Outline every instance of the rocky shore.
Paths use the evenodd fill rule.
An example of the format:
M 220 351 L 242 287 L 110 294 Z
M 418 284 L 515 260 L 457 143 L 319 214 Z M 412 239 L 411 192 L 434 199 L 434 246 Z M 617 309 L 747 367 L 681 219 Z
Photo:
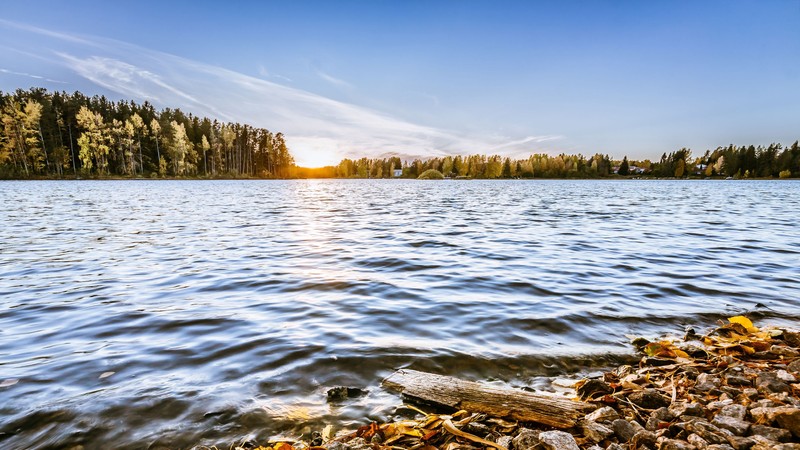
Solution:
M 638 366 L 621 366 L 597 378 L 580 380 L 575 386 L 575 400 L 590 403 L 594 410 L 578 420 L 570 428 L 560 429 L 534 423 L 523 423 L 474 411 L 463 410 L 441 414 L 410 407 L 419 414 L 413 419 L 384 424 L 372 423 L 355 430 L 331 436 L 329 428 L 313 435 L 309 441 L 276 442 L 256 448 L 263 450 L 449 450 L 495 449 L 500 450 L 613 450 L 632 449 L 655 450 L 800 450 L 800 332 L 771 328 L 758 329 L 745 317 L 737 316 L 701 335 L 689 328 L 683 337 L 661 339 L 653 342 L 640 338 L 632 342 L 643 356 Z

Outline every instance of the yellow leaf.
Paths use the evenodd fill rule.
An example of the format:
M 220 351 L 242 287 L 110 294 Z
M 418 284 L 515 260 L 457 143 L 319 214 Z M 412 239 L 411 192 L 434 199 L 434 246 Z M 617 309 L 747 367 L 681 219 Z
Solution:
M 736 316 L 728 319 L 730 323 L 734 324 L 735 323 L 739 324 L 745 327 L 748 332 L 752 332 L 757 331 L 753 324 L 751 320 L 744 316 Z
M 675 349 L 673 350 L 677 357 L 688 359 L 691 359 L 689 355 L 684 351 L 679 349 Z

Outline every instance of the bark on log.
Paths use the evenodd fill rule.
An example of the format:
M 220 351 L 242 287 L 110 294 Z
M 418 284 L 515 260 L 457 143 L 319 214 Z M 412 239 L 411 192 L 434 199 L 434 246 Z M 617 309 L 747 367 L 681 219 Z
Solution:
M 596 408 L 592 404 L 544 394 L 537 394 L 515 389 L 490 386 L 454 378 L 406 369 L 400 369 L 384 380 L 382 385 L 388 389 L 400 392 L 402 396 L 410 401 L 420 401 L 475 412 L 483 413 L 497 417 L 506 417 L 525 422 L 534 422 L 558 428 L 569 428 L 575 426 L 577 420 Z

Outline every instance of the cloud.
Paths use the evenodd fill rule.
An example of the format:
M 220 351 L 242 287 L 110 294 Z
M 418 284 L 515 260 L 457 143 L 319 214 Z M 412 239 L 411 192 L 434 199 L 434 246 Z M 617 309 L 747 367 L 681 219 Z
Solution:
M 28 50 L 43 59 L 47 59 L 61 71 L 65 69 L 81 78 L 121 96 L 139 101 L 147 100 L 159 107 L 180 108 L 198 115 L 205 115 L 227 121 L 236 121 L 283 132 L 298 162 L 319 160 L 318 154 L 330 155 L 330 161 L 335 162 L 344 157 L 376 157 L 380 155 L 411 155 L 442 156 L 447 154 L 502 151 L 506 155 L 543 150 L 535 147 L 560 138 L 556 136 L 533 136 L 525 138 L 468 134 L 414 123 L 363 107 L 330 99 L 307 91 L 200 62 L 118 41 L 101 38 L 74 37 L 28 26 L 13 26 L 17 31 L 35 34 L 47 42 Z M 351 84 L 320 71 L 315 72 L 326 81 L 343 87 Z M 265 77 L 272 75 L 262 66 L 258 72 Z
M 320 78 L 332 84 L 340 87 L 344 87 L 350 89 L 354 88 L 353 85 L 345 81 L 335 77 L 327 73 L 317 69 L 316 73 Z
M 39 80 L 42 80 L 54 83 L 64 84 L 68 84 L 67 82 L 53 79 L 42 76 L 27 73 L 23 72 L 18 72 L 6 69 L 0 68 L 0 73 L 3 73 L 11 75 L 22 76 L 32 78 Z

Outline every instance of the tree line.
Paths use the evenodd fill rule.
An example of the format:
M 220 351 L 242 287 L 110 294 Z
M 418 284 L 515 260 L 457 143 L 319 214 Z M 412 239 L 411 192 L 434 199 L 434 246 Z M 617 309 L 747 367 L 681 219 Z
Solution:
M 659 161 L 643 160 L 612 160 L 609 156 L 598 153 L 592 156 L 562 154 L 552 155 L 541 153 L 518 159 L 496 155 L 481 155 L 435 157 L 401 161 L 399 157 L 377 158 L 343 159 L 338 165 L 315 169 L 297 168 L 298 176 L 306 178 L 415 178 L 429 170 L 435 170 L 450 178 L 508 179 L 513 178 L 601 178 L 619 176 L 643 176 L 669 178 L 704 177 L 760 178 L 779 178 L 800 177 L 800 145 L 797 141 L 786 147 L 776 143 L 765 146 L 728 146 L 706 151 L 703 156 L 693 158 L 691 149 L 684 148 L 662 156 Z
M 11 178 L 97 177 L 239 177 L 286 178 L 293 175 L 294 161 L 282 133 L 238 123 L 224 123 L 217 120 L 183 113 L 180 109 L 166 108 L 158 112 L 147 100 L 142 105 L 131 101 L 110 101 L 103 96 L 88 97 L 81 93 L 49 92 L 40 87 L 8 93 L 0 92 L 0 177 Z

